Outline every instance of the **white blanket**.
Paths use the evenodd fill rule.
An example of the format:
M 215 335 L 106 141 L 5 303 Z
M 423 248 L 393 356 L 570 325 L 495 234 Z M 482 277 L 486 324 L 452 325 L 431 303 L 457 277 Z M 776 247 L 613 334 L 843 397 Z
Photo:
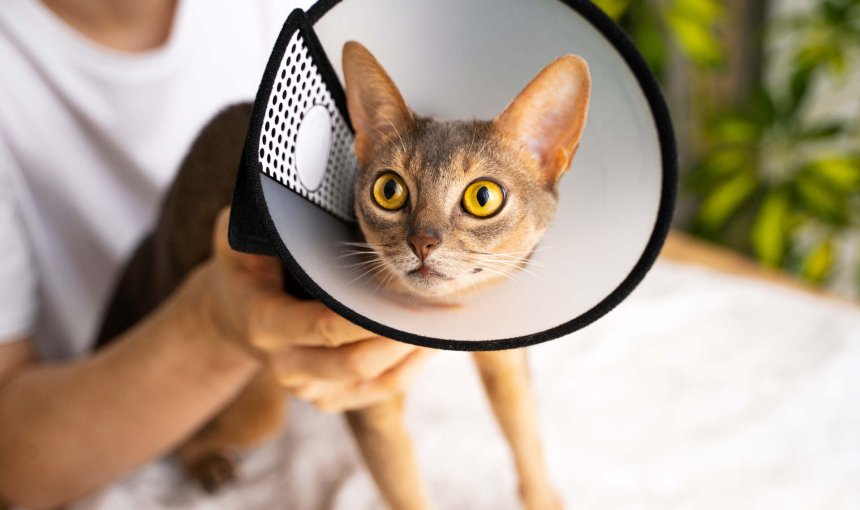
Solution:
M 628 300 L 599 322 L 569 337 L 529 349 L 546 454 L 553 479 L 568 509 L 858 509 L 860 500 L 860 308 L 816 298 L 775 286 L 720 274 L 696 267 L 660 262 Z M 239 483 L 212 498 L 184 480 L 176 465 L 166 460 L 148 466 L 74 508 L 80 510 L 167 509 L 376 509 L 382 506 L 340 416 L 323 414 L 300 402 L 293 402 L 286 430 L 280 439 L 243 458 Z M 429 493 L 437 509 L 518 509 L 512 463 L 467 354 L 442 352 L 433 357 L 409 394 L 406 416 Z

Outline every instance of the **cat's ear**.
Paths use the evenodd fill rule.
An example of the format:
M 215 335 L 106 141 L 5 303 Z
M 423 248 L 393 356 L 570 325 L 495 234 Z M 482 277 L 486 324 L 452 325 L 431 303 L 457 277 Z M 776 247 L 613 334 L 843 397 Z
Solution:
M 587 64 L 582 58 L 572 55 L 567 55 L 557 59 L 544 68 L 507 107 L 494 121 L 496 128 L 505 136 L 523 144 L 537 161 L 548 184 L 555 184 L 559 178 L 568 168 L 579 143 L 585 125 L 589 102 L 591 81 Z
M 345 44 L 343 51 L 343 68 L 349 115 L 356 134 L 355 145 L 355 154 L 361 165 L 365 166 L 370 160 L 377 145 L 384 145 L 390 140 L 397 137 L 407 129 L 413 120 L 412 114 L 392 80 L 370 52 L 362 45 L 354 41 L 350 41 Z

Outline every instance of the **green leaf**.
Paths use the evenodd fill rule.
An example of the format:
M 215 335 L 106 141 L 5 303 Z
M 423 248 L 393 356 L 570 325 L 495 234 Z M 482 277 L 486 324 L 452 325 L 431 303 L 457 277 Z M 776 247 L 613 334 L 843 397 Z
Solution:
M 844 133 L 847 127 L 845 123 L 841 121 L 829 121 L 825 122 L 822 122 L 802 130 L 799 136 L 803 139 L 812 140 L 818 140 L 832 137 Z
M 666 39 L 660 28 L 658 20 L 654 19 L 649 13 L 635 12 L 639 10 L 633 9 L 630 16 L 633 19 L 634 25 L 631 30 L 631 34 L 637 47 L 651 70 L 658 76 L 663 76 L 668 58 Z
M 761 132 L 761 126 L 752 120 L 735 114 L 736 115 L 727 115 L 714 120 L 709 131 L 719 143 L 730 144 L 744 144 L 754 142 L 757 140 Z
M 844 156 L 834 156 L 819 159 L 808 164 L 806 170 L 809 174 L 835 188 L 846 193 L 851 193 L 860 191 L 860 158 Z
M 695 166 L 685 179 L 689 189 L 700 195 L 708 194 L 721 183 L 742 172 L 748 172 L 752 166 L 745 154 L 740 151 L 730 150 L 714 152 L 706 159 Z
M 775 189 L 769 191 L 764 198 L 751 232 L 751 239 L 754 252 L 757 258 L 765 265 L 771 267 L 778 267 L 782 265 L 785 255 L 790 234 L 788 227 L 787 217 L 790 203 L 789 196 L 784 189 Z
M 832 236 L 828 236 L 815 247 L 805 256 L 802 264 L 801 273 L 804 278 L 810 281 L 818 284 L 822 283 L 830 276 L 834 263 L 834 242 Z
M 741 148 L 727 148 L 716 150 L 710 154 L 707 160 L 707 165 L 717 170 L 723 175 L 735 173 L 748 168 L 753 161 L 753 155 Z
M 669 9 L 666 13 L 666 20 L 677 44 L 686 55 L 699 65 L 707 67 L 715 67 L 723 62 L 723 49 L 712 28 L 698 23 L 694 19 L 687 17 L 676 9 Z
M 705 198 L 697 215 L 697 222 L 706 232 L 714 233 L 720 230 L 732 216 L 741 207 L 757 188 L 758 183 L 755 177 L 749 173 L 745 172 L 734 176 L 719 185 Z
M 717 23 L 721 17 L 723 12 L 723 6 L 719 1 L 713 0 L 675 0 L 673 3 L 674 10 L 682 14 L 687 18 L 696 22 L 702 25 L 713 25 Z
M 759 125 L 764 126 L 769 126 L 777 119 L 777 109 L 769 90 L 762 86 L 758 86 L 752 97 L 752 115 Z
M 794 183 L 794 187 L 803 206 L 809 214 L 827 223 L 837 226 L 846 226 L 849 220 L 846 194 L 823 183 L 818 179 L 807 173 L 798 176 Z
M 837 46 L 832 46 L 829 50 L 827 56 L 827 62 L 829 71 L 834 75 L 843 75 L 847 69 L 847 59 L 845 53 Z
M 794 55 L 794 63 L 797 69 L 812 73 L 818 69 L 824 67 L 832 74 L 838 76 L 844 74 L 848 67 L 848 58 L 846 54 L 847 47 L 843 47 L 844 42 L 840 40 L 838 32 L 840 27 L 825 27 L 816 29 L 807 30 L 805 36 L 810 41 L 798 49 Z
M 798 50 L 794 57 L 796 65 L 800 68 L 806 70 L 812 70 L 823 63 L 826 62 L 831 51 L 830 41 L 823 40 L 819 39 L 805 45 Z
M 846 2 L 837 2 L 829 0 L 825 0 L 819 5 L 823 16 L 828 22 L 838 24 L 842 18 L 843 19 L 846 14 L 847 8 Z
M 612 19 L 617 21 L 626 11 L 630 5 L 632 0 L 593 0 L 594 5 L 595 4 Z
M 755 155 L 742 148 L 731 147 L 733 148 L 722 148 L 711 151 L 701 162 L 694 167 L 688 178 L 692 188 L 701 192 L 709 191 L 721 182 L 741 172 L 747 172 L 755 165 Z
M 795 69 L 791 76 L 789 86 L 789 95 L 788 104 L 786 110 L 786 116 L 790 116 L 795 113 L 804 102 L 808 94 L 812 79 L 813 70 L 809 67 L 802 66 Z

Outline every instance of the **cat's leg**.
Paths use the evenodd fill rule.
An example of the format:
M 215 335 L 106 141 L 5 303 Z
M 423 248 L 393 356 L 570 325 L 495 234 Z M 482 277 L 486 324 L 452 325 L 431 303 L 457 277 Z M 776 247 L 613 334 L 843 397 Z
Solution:
M 264 370 L 251 381 L 233 401 L 200 430 L 177 449 L 177 455 L 189 475 L 200 483 L 207 492 L 213 493 L 236 478 L 236 457 L 238 453 L 250 449 L 275 436 L 282 428 L 283 417 L 287 400 L 283 389 L 269 371 Z
M 519 490 L 524 507 L 529 510 L 554 510 L 563 508 L 553 488 L 543 459 L 538 428 L 535 403 L 529 379 L 526 354 L 524 348 L 516 350 L 474 352 L 473 356 L 498 423 L 512 450 L 520 485 Z
M 429 508 L 428 501 L 419 474 L 410 439 L 403 421 L 404 396 L 400 395 L 364 409 L 346 412 L 346 417 L 369 470 L 383 498 L 392 510 L 423 510 Z

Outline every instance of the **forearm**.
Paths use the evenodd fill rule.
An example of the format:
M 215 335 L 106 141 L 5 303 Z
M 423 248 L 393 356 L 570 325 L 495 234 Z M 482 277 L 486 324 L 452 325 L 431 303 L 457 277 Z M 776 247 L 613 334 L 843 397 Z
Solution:
M 258 363 L 237 345 L 211 338 L 215 333 L 198 314 L 205 289 L 187 284 L 161 308 L 106 349 L 87 359 L 54 365 L 36 365 L 22 370 L 0 387 L 0 494 L 17 503 L 35 507 L 51 507 L 76 498 L 165 453 L 186 437 L 235 396 L 258 369 Z

